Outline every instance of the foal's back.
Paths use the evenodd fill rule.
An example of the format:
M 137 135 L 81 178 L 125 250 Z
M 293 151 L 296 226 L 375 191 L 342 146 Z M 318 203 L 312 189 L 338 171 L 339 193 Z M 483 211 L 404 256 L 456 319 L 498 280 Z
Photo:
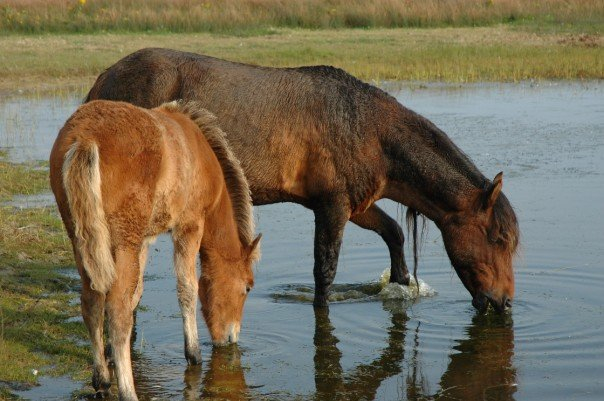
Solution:
M 186 208 L 200 209 L 214 200 L 206 199 L 213 191 L 211 187 L 220 185 L 207 177 L 216 177 L 221 168 L 213 157 L 199 157 L 199 155 L 212 155 L 212 151 L 200 131 L 199 127 L 183 114 L 159 107 L 152 110 L 143 109 L 124 102 L 94 101 L 81 106 L 67 122 L 59 134 L 51 153 L 51 185 L 55 190 L 60 211 L 66 223 L 70 220 L 66 197 L 62 189 L 62 167 L 66 154 L 75 143 L 94 143 L 98 147 L 100 163 L 101 191 L 103 206 L 114 245 L 139 245 L 143 239 L 170 230 Z M 200 183 L 201 175 L 207 178 Z M 189 191 L 195 187 L 198 191 Z M 200 188 L 209 189 L 203 192 Z

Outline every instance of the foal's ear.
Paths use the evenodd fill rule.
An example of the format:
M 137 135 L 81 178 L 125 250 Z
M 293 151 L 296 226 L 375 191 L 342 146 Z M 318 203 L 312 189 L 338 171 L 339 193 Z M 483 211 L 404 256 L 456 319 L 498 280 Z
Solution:
M 261 232 L 253 241 L 248 247 L 248 259 L 249 259 L 253 262 L 259 260 L 261 255 L 260 250 L 259 244 L 262 237 L 262 236 Z
M 487 209 L 492 208 L 495 203 L 501 192 L 502 187 L 503 183 L 503 172 L 499 172 L 495 177 L 492 183 L 486 191 L 485 195 L 484 208 Z

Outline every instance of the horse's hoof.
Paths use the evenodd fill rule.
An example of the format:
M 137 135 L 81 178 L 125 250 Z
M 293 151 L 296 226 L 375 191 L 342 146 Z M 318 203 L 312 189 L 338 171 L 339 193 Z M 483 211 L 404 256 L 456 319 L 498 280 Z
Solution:
M 328 306 L 328 296 L 326 295 L 317 295 L 315 294 L 313 305 L 314 307 L 323 308 Z
M 389 282 L 394 283 L 396 283 L 407 286 L 410 284 L 410 274 L 407 272 L 403 274 L 391 274 L 389 281 Z

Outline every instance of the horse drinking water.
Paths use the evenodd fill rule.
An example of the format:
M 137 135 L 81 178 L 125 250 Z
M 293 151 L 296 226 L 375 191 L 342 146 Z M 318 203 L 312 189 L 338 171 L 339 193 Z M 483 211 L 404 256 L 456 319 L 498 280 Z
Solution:
M 93 355 L 93 388 L 102 394 L 109 391 L 110 377 L 103 350 L 103 320 L 106 312 L 120 400 L 136 400 L 130 357 L 130 338 L 133 322 L 133 311 L 142 296 L 144 270 L 148 245 L 157 235 L 171 230 L 174 246 L 174 259 L 179 303 L 183 318 L 186 360 L 191 364 L 200 363 L 196 316 L 197 293 L 201 302 L 203 315 L 214 343 L 237 342 L 244 303 L 254 281 L 251 266 L 258 257 L 259 236 L 253 239 L 254 226 L 249 188 L 240 166 L 227 144 L 223 133 L 215 123 L 215 117 L 194 102 L 164 104 L 150 111 L 122 102 L 96 101 L 81 106 L 69 119 L 59 133 L 50 155 L 50 182 L 65 226 L 73 246 L 76 262 L 82 281 L 81 305 L 83 317 L 91 338 Z M 202 262 L 201 276 L 197 282 L 195 262 L 198 251 Z
M 391 260 L 391 282 L 408 283 L 409 277 L 404 260 L 402 231 L 397 223 L 374 204 L 377 199 L 388 198 L 408 206 L 415 224 L 419 213 L 433 220 L 442 233 L 446 249 L 455 270 L 472 297 L 474 306 L 483 311 L 491 303 L 498 311 L 509 307 L 514 294 L 512 259 L 518 243 L 519 231 L 516 216 L 506 197 L 502 193 L 502 174 L 490 182 L 451 140 L 431 122 L 403 106 L 382 90 L 362 82 L 338 68 L 322 66 L 291 68 L 272 68 L 236 63 L 196 54 L 166 49 L 142 49 L 120 60 L 100 75 L 85 100 L 99 99 L 123 100 L 147 108 L 178 98 L 194 99 L 217 115 L 229 135 L 229 142 L 240 161 L 250 184 L 254 204 L 295 202 L 312 209 L 315 215 L 314 264 L 315 306 L 327 305 L 329 288 L 334 279 L 344 226 L 349 221 L 380 234 L 389 247 Z

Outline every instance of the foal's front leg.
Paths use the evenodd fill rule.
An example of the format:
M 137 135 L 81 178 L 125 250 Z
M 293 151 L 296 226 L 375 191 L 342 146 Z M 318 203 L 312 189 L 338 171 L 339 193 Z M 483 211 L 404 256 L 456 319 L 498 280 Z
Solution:
M 202 228 L 197 225 L 192 225 L 185 227 L 180 227 L 173 231 L 175 273 L 177 278 L 177 293 L 183 321 L 185 348 L 185 356 L 189 365 L 201 364 L 201 354 L 199 346 L 196 317 L 198 290 L 198 284 L 195 265 L 196 257 L 200 247 L 202 232 Z

